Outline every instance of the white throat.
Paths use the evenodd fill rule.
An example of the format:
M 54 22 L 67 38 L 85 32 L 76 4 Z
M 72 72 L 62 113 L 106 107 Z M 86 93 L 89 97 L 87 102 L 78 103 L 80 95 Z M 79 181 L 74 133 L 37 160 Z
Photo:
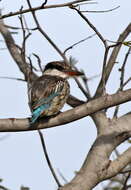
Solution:
M 45 71 L 44 74 L 44 75 L 57 76 L 61 77 L 62 78 L 67 79 L 69 77 L 68 74 L 67 74 L 56 69 L 49 69 Z

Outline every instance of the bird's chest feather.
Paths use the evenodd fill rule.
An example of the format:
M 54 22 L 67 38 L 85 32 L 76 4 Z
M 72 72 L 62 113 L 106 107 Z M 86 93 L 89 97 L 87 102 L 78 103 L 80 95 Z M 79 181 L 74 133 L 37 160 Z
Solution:
M 63 86 L 62 90 L 58 96 L 57 96 L 51 101 L 49 109 L 44 112 L 43 115 L 49 116 L 52 115 L 56 114 L 61 110 L 64 105 L 65 104 L 70 92 L 70 88 L 68 82 L 65 82 L 64 86 Z

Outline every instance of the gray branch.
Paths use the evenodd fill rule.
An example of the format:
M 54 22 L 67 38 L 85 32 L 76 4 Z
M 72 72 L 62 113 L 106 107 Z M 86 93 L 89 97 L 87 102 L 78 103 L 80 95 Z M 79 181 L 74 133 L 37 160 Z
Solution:
M 47 119 L 42 119 L 32 127 L 29 124 L 29 119 L 17 119 L 13 118 L 7 119 L 0 119 L 0 131 L 3 132 L 11 132 L 22 131 L 31 130 L 48 128 L 57 126 L 69 123 L 73 121 L 78 120 L 82 118 L 92 114 L 101 110 L 120 104 L 125 102 L 130 101 L 131 97 L 131 89 L 130 89 L 111 95 L 106 95 L 102 97 L 97 98 L 74 108 L 74 109 L 69 110 L 59 114 L 60 115 Z M 98 128 L 100 133 L 102 131 L 104 127 L 100 127 L 104 125 L 100 125 Z

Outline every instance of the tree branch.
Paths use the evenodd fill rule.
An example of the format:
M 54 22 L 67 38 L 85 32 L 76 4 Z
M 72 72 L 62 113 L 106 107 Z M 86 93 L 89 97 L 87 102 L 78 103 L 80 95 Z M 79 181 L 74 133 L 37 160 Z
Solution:
M 123 43 L 121 43 L 117 46 L 115 46 L 112 52 L 112 54 L 111 54 L 106 67 L 105 70 L 105 75 L 104 79 L 105 81 L 105 85 L 107 82 L 109 77 L 115 63 L 118 55 L 120 51 L 122 44 Z M 127 27 L 122 33 L 119 37 L 117 41 L 117 43 L 121 42 L 123 42 L 126 38 L 131 32 L 131 22 Z M 101 80 L 96 91 L 95 96 L 99 96 L 102 92 L 103 88 L 103 81 L 101 78 Z
M 69 7 L 77 11 L 77 13 L 82 17 L 80 18 L 84 18 L 83 19 L 90 27 L 90 29 L 91 27 L 94 32 L 95 30 L 95 32 L 100 39 L 103 43 L 106 48 L 107 46 L 107 44 L 105 39 L 104 38 L 94 25 L 90 22 L 88 18 L 83 14 L 82 13 L 79 9 L 75 8 L 76 7 L 72 5 L 72 6 Z
M 131 163 L 131 148 L 128 148 L 125 152 L 120 155 L 116 160 L 112 161 L 107 171 L 106 179 L 107 178 L 112 177 L 116 175 L 126 166 L 130 163 Z
M 71 5 L 87 1 L 92 1 L 90 0 L 75 0 L 70 2 L 59 4 L 49 5 L 43 6 L 43 4 L 37 7 L 35 7 L 31 9 L 30 8 L 28 9 L 20 10 L 15 12 L 11 12 L 7 14 L 0 16 L 0 19 L 2 19 L 18 15 L 31 12 L 32 11 L 36 11 L 44 9 L 57 8 L 65 7 L 69 7 Z
M 71 180 L 71 182 L 60 188 L 58 189 L 61 190 L 90 190 L 103 180 L 108 179 L 113 176 L 117 174 L 120 170 L 127 166 L 131 160 L 131 149 L 127 154 L 127 150 L 123 155 L 124 158 L 120 157 L 119 158 L 119 168 L 117 173 L 115 169 L 113 170 L 114 166 L 115 168 L 115 161 L 110 162 L 109 158 L 113 150 L 122 142 L 131 136 L 131 127 L 130 129 L 131 123 L 131 113 L 130 115 L 126 115 L 116 120 L 112 119 L 113 120 L 108 120 L 108 122 L 103 130 L 104 131 L 100 134 L 99 134 L 91 148 L 79 172 L 77 172 L 75 177 Z M 110 171 L 112 172 L 112 170 L 116 172 L 112 173 L 110 173 Z M 122 161 L 122 167 L 120 166 Z M 111 164 L 114 163 L 114 165 Z
M 41 142 L 44 154 L 49 168 L 51 172 L 53 177 L 54 177 L 54 179 L 56 182 L 59 188 L 60 187 L 62 186 L 59 181 L 57 177 L 53 167 L 49 158 L 47 150 L 45 143 L 45 141 L 42 133 L 39 129 L 38 132 Z
M 29 72 L 30 74 L 30 76 L 31 80 L 35 80 L 37 77 L 37 75 L 35 73 L 31 72 L 31 68 L 30 67 L 22 58 L 21 53 L 18 48 L 10 32 L 7 28 L 8 27 L 5 27 L 3 20 L 0 20 L 0 32 L 2 35 L 5 41 L 7 47 L 12 57 L 17 64 L 17 65 L 22 73 L 24 74 L 25 78 L 25 80 L 28 80 L 29 76 Z
M 97 98 L 74 108 L 74 109 L 69 110 L 59 114 L 60 115 L 47 119 L 42 119 L 32 127 L 29 124 L 29 120 L 27 119 L 14 119 L 16 118 L 8 119 L 1 119 L 0 122 L 0 131 L 3 132 L 9 132 L 24 131 L 29 130 L 42 129 L 57 126 L 69 123 L 87 116 L 104 109 L 120 104 L 125 102 L 130 101 L 131 97 L 131 89 L 130 89 L 112 95 L 108 95 Z

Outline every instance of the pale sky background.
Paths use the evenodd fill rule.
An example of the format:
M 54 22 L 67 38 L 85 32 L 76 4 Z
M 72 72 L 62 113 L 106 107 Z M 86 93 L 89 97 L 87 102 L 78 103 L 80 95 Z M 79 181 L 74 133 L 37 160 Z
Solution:
M 0 160 L 0 176 L 4 181 L 2 184 L 6 185 L 10 190 L 19 190 L 21 185 L 28 186 L 32 190 L 40 190 L 44 189 L 49 190 L 54 190 L 58 188 L 50 172 L 43 153 L 39 137 L 37 132 L 20 132 L 18 133 L 1 133 L 0 149 L 1 153 Z M 43 131 L 49 155 L 58 176 L 59 176 L 58 169 L 68 181 L 74 176 L 74 172 L 79 170 L 88 152 L 96 137 L 96 129 L 91 119 L 88 117 L 61 127 L 48 129 Z M 42 27 L 61 49 L 63 50 L 74 43 L 94 33 L 84 21 L 78 16 L 76 12 L 67 8 L 58 8 L 54 9 L 44 10 L 37 12 L 38 17 Z M 131 20 L 131 0 L 121 1 L 123 0 L 97 0 L 98 4 L 82 6 L 84 10 L 104 10 L 113 8 L 120 5 L 120 8 L 114 11 L 107 13 L 92 13 L 86 14 L 90 20 L 106 39 L 115 41 Z M 0 118 L 25 118 L 30 116 L 30 112 L 28 106 L 27 91 L 25 82 L 19 82 L 14 80 L 0 79 L 1 92 L 0 95 Z M 69 57 L 71 55 L 78 60 L 78 68 L 84 69 L 88 77 L 91 77 L 102 72 L 101 71 L 103 58 L 103 46 L 100 40 L 96 36 L 82 43 L 78 46 L 68 52 Z M 62 59 L 59 56 L 41 34 L 35 31 L 34 31 L 27 43 L 27 54 L 30 55 L 34 53 L 38 54 L 42 61 L 43 66 L 50 61 Z M 0 50 L 0 57 L 1 62 L 0 67 L 0 76 L 17 77 L 22 79 L 23 76 L 9 54 L 7 50 Z M 114 69 L 111 76 L 110 81 L 107 86 L 107 93 L 115 93 L 119 84 L 119 73 L 117 72 L 122 63 L 127 47 L 123 47 L 120 55 L 117 60 L 119 63 L 115 65 Z M 13 11 L 19 10 L 22 5 L 25 9 L 27 5 L 25 0 L 1 0 L 0 6 L 3 10 L 3 14 Z M 72 94 L 81 99 L 85 99 L 73 80 L 70 80 Z M 5 19 L 6 24 L 13 26 L 21 26 L 17 16 Z M 89 86 L 92 93 L 94 93 L 99 81 L 99 77 L 89 82 Z M 22 34 L 20 30 L 17 35 L 14 35 L 17 45 L 22 43 Z M 31 28 L 35 26 L 29 13 L 25 15 L 28 24 Z M 120 115 L 130 110 L 126 103 L 120 110 Z M 63 0 L 48 0 L 49 4 L 52 4 L 66 2 Z M 39 6 L 43 1 L 38 0 L 32 2 L 34 6 Z M 126 79 L 131 75 L 131 69 L 128 69 L 126 73 Z M 4 48 L 5 44 L 0 41 L 0 48 Z M 65 106 L 63 110 L 71 109 L 69 106 Z M 112 112 L 111 108 L 108 113 L 110 117 Z M 97 190 L 101 189 L 101 186 L 94 188 Z M 129 66 L 129 61 L 131 62 L 131 57 L 126 64 Z M 33 58 L 35 66 L 37 61 Z M 121 151 L 126 147 L 123 145 Z

